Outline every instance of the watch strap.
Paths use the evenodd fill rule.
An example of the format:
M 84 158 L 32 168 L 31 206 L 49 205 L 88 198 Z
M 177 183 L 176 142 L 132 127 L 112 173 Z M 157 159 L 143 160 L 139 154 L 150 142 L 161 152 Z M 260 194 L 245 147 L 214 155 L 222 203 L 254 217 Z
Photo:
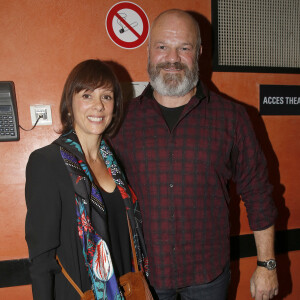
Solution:
M 257 261 L 257 266 L 266 267 L 267 267 L 267 262 L 265 261 Z
M 269 270 L 274 270 L 276 267 L 276 263 L 275 259 L 270 259 L 266 261 L 257 261 L 257 265 L 263 267 L 267 268 Z

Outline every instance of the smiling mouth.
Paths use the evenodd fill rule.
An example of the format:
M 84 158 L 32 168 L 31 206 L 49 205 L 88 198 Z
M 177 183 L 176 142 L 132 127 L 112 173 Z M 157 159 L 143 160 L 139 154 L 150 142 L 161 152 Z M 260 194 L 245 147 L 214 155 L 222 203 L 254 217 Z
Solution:
M 163 68 L 164 71 L 173 72 L 177 72 L 183 70 L 178 68 L 174 68 L 170 67 L 172 68 Z
M 103 117 L 90 117 L 92 116 L 88 117 L 89 120 L 95 122 L 99 122 L 103 120 Z
M 161 69 L 167 72 L 178 72 L 184 70 L 184 64 L 183 64 L 179 62 L 172 63 L 168 62 L 166 63 L 161 63 L 156 66 L 158 68 L 156 69 Z

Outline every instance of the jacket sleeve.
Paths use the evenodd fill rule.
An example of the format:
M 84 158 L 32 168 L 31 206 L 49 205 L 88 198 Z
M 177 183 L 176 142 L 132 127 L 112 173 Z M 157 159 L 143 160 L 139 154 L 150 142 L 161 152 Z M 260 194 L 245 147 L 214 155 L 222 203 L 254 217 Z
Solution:
M 257 140 L 246 110 L 240 106 L 237 112 L 236 137 L 236 157 L 234 181 L 236 182 L 237 192 L 241 195 L 246 208 L 250 227 L 253 231 L 266 229 L 267 228 L 274 224 L 277 212 L 272 196 L 273 187 L 269 182 L 267 164 L 265 157 Z
M 46 155 L 38 150 L 32 153 L 29 159 L 26 170 L 26 178 L 25 193 L 27 209 L 25 228 L 25 235 L 29 250 L 30 268 L 30 272 L 32 283 L 33 296 L 35 300 L 43 300 L 54 299 L 54 273 L 59 271 L 60 269 L 55 259 L 56 248 L 59 246 L 60 236 L 61 203 L 58 185 L 56 181 L 55 171 Z

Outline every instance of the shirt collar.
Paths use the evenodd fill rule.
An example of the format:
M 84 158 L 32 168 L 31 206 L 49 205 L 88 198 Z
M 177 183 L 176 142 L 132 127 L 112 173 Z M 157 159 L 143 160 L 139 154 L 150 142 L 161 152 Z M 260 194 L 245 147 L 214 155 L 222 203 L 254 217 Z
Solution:
M 195 97 L 199 100 L 201 100 L 204 98 L 206 98 L 207 103 L 209 101 L 208 92 L 207 88 L 205 87 L 203 83 L 199 80 L 197 84 L 196 94 L 191 98 Z M 154 99 L 153 92 L 153 88 L 150 83 L 149 83 L 142 93 L 138 98 L 140 102 L 140 103 L 145 99 Z

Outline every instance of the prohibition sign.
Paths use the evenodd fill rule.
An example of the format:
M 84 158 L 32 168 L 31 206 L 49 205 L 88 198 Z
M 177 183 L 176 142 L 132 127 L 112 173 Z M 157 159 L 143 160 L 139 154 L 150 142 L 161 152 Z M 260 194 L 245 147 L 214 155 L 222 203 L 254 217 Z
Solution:
M 147 16 L 144 11 L 141 7 L 134 3 L 125 1 L 126 2 L 120 2 L 114 5 L 109 11 L 106 17 L 106 30 L 109 36 L 113 42 L 121 48 L 130 49 L 138 48 L 140 46 L 145 42 L 148 36 L 149 32 L 149 21 Z

